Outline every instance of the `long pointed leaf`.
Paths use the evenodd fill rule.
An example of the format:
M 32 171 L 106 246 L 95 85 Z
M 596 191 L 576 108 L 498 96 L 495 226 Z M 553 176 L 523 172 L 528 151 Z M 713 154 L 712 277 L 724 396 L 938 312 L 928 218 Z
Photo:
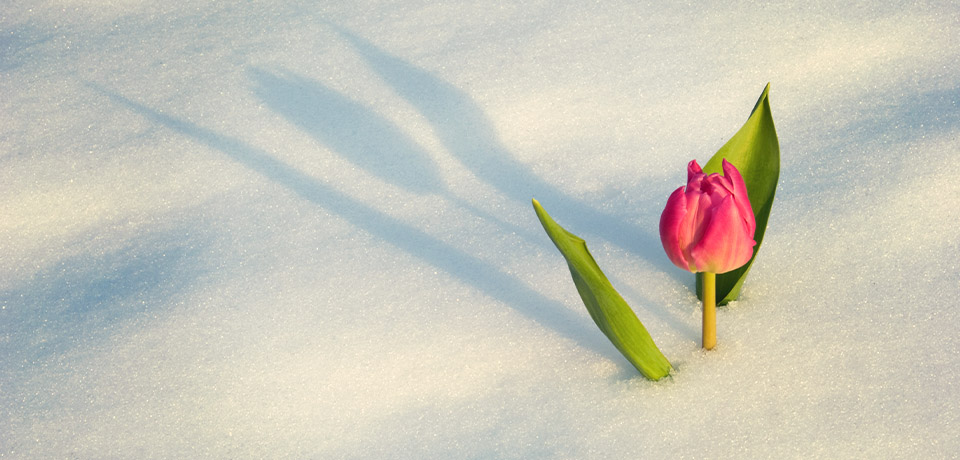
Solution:
M 623 355 L 648 379 L 657 380 L 669 374 L 672 367 L 657 347 L 647 331 L 633 311 L 605 276 L 588 250 L 584 240 L 569 232 L 555 222 L 534 198 L 533 205 L 538 217 L 546 232 L 566 260 L 576 287 L 590 315 L 600 329 Z
M 759 251 L 767 225 L 778 182 L 780 165 L 780 150 L 768 98 L 769 87 L 768 83 L 756 104 L 749 118 L 741 128 L 707 163 L 703 168 L 705 174 L 721 172 L 721 160 L 725 158 L 739 170 L 744 178 L 756 220 L 756 225 L 754 254 L 750 261 L 741 268 L 716 276 L 717 299 L 719 304 L 724 304 L 738 297 L 744 281 Z M 696 289 L 698 297 L 702 299 L 702 273 L 696 275 Z

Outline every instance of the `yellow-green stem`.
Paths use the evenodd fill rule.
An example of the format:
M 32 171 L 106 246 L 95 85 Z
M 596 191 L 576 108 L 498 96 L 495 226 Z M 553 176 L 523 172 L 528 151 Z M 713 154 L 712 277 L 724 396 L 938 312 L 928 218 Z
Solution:
M 704 349 L 709 350 L 714 349 L 716 342 L 716 273 L 703 272 L 702 296 L 703 300 L 702 341 L 702 345 Z

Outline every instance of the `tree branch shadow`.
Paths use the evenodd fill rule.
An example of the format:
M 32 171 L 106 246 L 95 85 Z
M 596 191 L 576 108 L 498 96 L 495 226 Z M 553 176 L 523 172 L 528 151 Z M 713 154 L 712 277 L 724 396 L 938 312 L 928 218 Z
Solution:
M 109 341 L 114 333 L 129 323 L 163 314 L 169 306 L 169 301 L 182 295 L 194 286 L 195 280 L 209 271 L 201 262 L 201 254 L 209 244 L 209 237 L 201 232 L 190 222 L 164 230 L 147 231 L 119 247 L 101 251 L 88 251 L 65 258 L 36 272 L 8 289 L 0 290 L 0 309 L 3 313 L 0 323 L 0 367 L 11 373 L 0 377 L 0 386 L 8 390 L 21 383 L 23 369 L 13 363 L 40 363 L 61 358 L 68 352 L 82 345 L 99 344 Z M 102 236 L 92 230 L 80 238 L 89 239 Z

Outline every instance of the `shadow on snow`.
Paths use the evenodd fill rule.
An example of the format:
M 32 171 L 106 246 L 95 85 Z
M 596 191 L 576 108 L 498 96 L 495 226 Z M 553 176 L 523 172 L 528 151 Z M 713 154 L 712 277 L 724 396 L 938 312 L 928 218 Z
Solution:
M 614 349 L 586 326 L 578 316 L 486 262 L 455 247 L 433 237 L 414 226 L 390 216 L 339 191 L 335 188 L 275 158 L 268 153 L 235 138 L 204 128 L 193 123 L 155 110 L 89 82 L 89 86 L 117 103 L 157 124 L 177 132 L 221 153 L 291 191 L 308 201 L 338 215 L 357 227 L 433 266 L 446 272 L 460 281 L 509 306 L 518 312 L 599 354 L 616 358 L 621 366 L 630 366 Z

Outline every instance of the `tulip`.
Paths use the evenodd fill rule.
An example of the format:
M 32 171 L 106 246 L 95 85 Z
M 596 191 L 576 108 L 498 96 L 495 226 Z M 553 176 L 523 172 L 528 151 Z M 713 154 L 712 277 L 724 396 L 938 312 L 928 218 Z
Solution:
M 705 175 L 695 159 L 688 164 L 688 177 L 687 186 L 678 188 L 669 198 L 660 220 L 660 234 L 662 243 L 670 260 L 680 268 L 694 272 L 724 273 L 743 266 L 752 258 L 756 224 L 744 181 L 738 170 L 724 159 L 722 163 L 723 176 L 717 173 Z
M 670 260 L 681 269 L 704 273 L 704 290 L 703 347 L 708 350 L 713 348 L 716 342 L 715 309 L 715 274 L 727 272 L 738 268 L 749 262 L 753 254 L 756 223 L 743 178 L 732 164 L 723 158 L 722 165 L 723 175 L 716 173 L 705 175 L 695 159 L 688 164 L 688 178 L 686 187 L 681 187 L 672 193 L 661 216 L 659 229 L 663 246 Z

